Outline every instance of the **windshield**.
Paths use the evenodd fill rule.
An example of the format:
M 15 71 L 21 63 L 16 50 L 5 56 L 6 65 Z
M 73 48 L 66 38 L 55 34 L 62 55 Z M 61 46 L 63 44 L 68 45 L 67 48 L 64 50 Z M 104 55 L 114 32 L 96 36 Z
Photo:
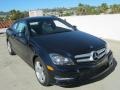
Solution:
M 71 27 L 73 26 L 69 24 L 65 21 L 60 19 L 40 19 L 38 20 L 33 21 L 35 20 L 33 20 L 29 22 L 30 29 L 32 33 L 33 36 L 39 35 L 43 35 L 52 34 L 66 32 L 74 31 L 73 27 Z

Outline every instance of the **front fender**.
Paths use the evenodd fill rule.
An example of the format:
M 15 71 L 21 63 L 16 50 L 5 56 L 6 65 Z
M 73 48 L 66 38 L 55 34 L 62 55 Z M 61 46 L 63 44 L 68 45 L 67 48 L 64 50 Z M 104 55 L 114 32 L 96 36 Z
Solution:
M 49 65 L 53 64 L 49 56 L 49 54 L 46 49 L 38 45 L 36 45 L 38 44 L 34 42 L 30 43 L 33 44 L 31 46 L 33 54 L 31 55 L 32 57 L 32 62 L 34 65 L 34 61 L 36 57 L 40 57 L 43 62 L 47 65 Z

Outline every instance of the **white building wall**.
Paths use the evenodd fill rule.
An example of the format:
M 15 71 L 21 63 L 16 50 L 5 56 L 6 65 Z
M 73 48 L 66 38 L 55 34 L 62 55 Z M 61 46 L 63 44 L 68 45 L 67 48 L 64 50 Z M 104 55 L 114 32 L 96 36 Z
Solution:
M 91 34 L 95 36 L 97 36 L 103 38 L 115 40 L 119 40 L 120 42 L 120 14 L 113 14 L 109 15 L 95 15 L 79 16 L 75 16 L 63 17 L 61 18 L 65 19 L 73 25 L 76 25 L 80 30 Z
M 42 16 L 43 16 L 43 11 L 41 10 L 30 10 L 29 13 L 29 17 Z

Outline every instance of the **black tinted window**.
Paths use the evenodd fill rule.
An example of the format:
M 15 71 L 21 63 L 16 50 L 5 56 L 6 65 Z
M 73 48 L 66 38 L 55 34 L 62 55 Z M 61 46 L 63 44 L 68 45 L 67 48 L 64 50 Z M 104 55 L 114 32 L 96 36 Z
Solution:
M 73 29 L 71 25 L 67 24 L 62 20 L 56 19 L 38 19 L 40 20 L 35 20 L 34 22 L 34 20 L 30 22 L 29 23 L 32 34 L 32 35 L 36 36 L 34 35 L 43 35 L 50 34 L 59 33 L 73 31 Z

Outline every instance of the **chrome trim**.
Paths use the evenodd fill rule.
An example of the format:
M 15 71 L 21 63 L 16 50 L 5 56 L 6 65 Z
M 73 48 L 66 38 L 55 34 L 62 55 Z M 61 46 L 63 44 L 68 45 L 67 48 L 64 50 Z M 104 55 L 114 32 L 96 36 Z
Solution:
M 87 53 L 87 54 L 76 55 L 75 58 L 77 58 L 88 57 L 92 54 L 91 53 Z
M 55 80 L 71 80 L 75 78 L 61 78 L 55 77 Z
M 92 60 L 93 62 L 93 60 L 87 59 L 77 59 L 77 62 L 88 62 L 88 60 L 91 62 Z
M 97 50 L 98 55 L 99 54 L 105 51 L 106 49 L 104 47 L 103 49 Z
M 102 48 L 102 49 L 95 51 L 92 51 L 89 53 L 78 55 L 75 56 L 75 60 L 76 59 L 78 63 L 81 62 L 87 62 L 96 61 L 93 59 L 93 55 L 96 51 L 98 53 L 98 59 L 102 58 L 106 53 L 106 48 Z
M 105 52 L 103 53 L 97 57 L 99 58 L 99 59 L 103 57 L 105 54 Z

